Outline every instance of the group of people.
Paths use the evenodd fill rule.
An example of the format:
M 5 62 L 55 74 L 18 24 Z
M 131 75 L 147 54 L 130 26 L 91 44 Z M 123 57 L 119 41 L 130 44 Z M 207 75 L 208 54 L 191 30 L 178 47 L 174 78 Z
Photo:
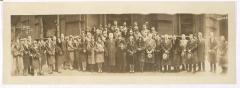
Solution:
M 104 26 L 94 27 L 85 31 L 81 31 L 80 35 L 74 35 L 64 36 L 64 34 L 59 35 L 59 37 L 53 36 L 46 38 L 32 40 L 31 36 L 24 38 L 19 38 L 12 42 L 13 70 L 13 75 L 40 75 L 51 74 L 54 72 L 60 73 L 64 70 L 74 70 L 94 72 L 131 72 L 129 73 L 138 72 L 179 72 L 183 71 L 192 72 L 205 71 L 206 54 L 208 56 L 211 72 L 216 72 L 217 64 L 222 68 L 222 72 L 226 74 L 227 68 L 227 42 L 222 35 L 218 40 L 211 31 L 209 39 L 202 38 L 204 37 L 200 31 L 197 35 L 191 34 L 187 35 L 183 34 L 179 36 L 175 35 L 161 35 L 156 31 L 154 27 L 151 27 L 146 23 L 139 27 L 137 22 L 134 22 L 133 27 L 127 26 L 125 21 L 120 27 L 116 21 L 114 21 L 113 25 L 109 24 Z

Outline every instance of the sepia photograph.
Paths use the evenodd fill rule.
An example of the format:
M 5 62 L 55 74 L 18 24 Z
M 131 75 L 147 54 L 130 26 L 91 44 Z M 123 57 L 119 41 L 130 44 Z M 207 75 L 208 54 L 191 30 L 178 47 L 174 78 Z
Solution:
M 12 76 L 26 76 L 63 75 L 77 75 L 93 73 L 105 74 L 114 73 L 133 73 L 160 74 L 164 73 L 187 74 L 201 74 L 214 73 L 214 75 L 221 74 L 226 74 L 228 69 L 227 47 L 228 31 L 228 18 L 227 14 L 155 14 L 78 14 L 74 15 L 11 15 L 11 36 L 12 66 Z
M 235 57 L 235 35 L 234 8 L 233 3 L 197 3 L 190 2 L 186 3 L 156 3 L 152 2 L 144 3 L 137 3 L 131 2 L 123 6 L 123 2 L 115 3 L 99 3 L 87 2 L 83 3 L 34 3 L 30 5 L 29 3 L 5 3 L 6 8 L 5 19 L 5 30 L 4 41 L 7 41 L 4 47 L 5 56 L 4 67 L 5 83 L 57 83 L 50 80 L 59 80 L 59 83 L 118 83 L 117 80 L 121 83 L 149 83 L 200 83 L 204 80 L 206 81 L 202 83 L 234 83 L 236 78 Z M 204 4 L 215 8 L 207 10 Z M 67 7 L 60 7 L 64 4 Z M 163 7 L 167 7 L 167 10 Z

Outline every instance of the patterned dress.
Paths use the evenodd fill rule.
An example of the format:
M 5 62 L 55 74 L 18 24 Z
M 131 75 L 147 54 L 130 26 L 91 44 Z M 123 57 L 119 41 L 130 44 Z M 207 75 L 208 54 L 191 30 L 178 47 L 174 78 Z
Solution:
M 151 63 L 151 64 L 155 63 L 155 58 L 154 51 L 156 47 L 156 43 L 155 40 L 151 39 L 149 39 L 146 43 L 146 63 Z
M 184 39 L 185 40 L 180 40 L 180 44 L 181 56 L 181 64 L 186 64 L 187 56 L 187 46 L 188 40 Z
M 95 49 L 96 53 L 96 63 L 103 63 L 104 61 L 104 43 L 102 42 L 96 42 L 96 51 Z
M 47 62 L 48 60 L 48 65 L 54 65 L 55 63 L 55 45 L 54 47 L 53 43 L 48 43 L 47 46 L 47 60 L 48 58 Z
M 172 47 L 172 44 L 170 39 L 165 39 L 163 42 L 162 46 L 163 50 L 163 55 L 162 56 L 163 58 L 161 62 L 163 62 L 160 64 L 165 65 L 170 65 L 171 64 L 170 61 L 170 51 Z
M 88 60 L 88 64 L 96 64 L 95 55 L 95 43 L 93 41 L 89 41 L 87 45 L 87 54 Z
M 190 40 L 189 39 L 187 46 L 187 52 L 188 50 L 187 55 L 187 60 L 188 58 L 187 63 L 190 64 L 196 64 L 197 62 L 197 41 L 194 39 Z M 190 50 L 190 51 L 189 52 L 189 50 Z
M 46 46 L 44 45 L 40 45 L 39 50 L 41 60 L 40 64 L 41 62 L 41 66 L 45 65 L 47 62 L 47 57 L 45 51 L 46 53 Z

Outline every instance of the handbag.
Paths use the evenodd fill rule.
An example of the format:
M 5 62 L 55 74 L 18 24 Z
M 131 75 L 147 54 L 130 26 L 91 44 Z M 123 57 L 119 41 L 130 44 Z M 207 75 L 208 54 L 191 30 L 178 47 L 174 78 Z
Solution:
M 192 53 L 188 53 L 187 57 L 188 57 L 189 60 L 192 56 Z
M 168 57 L 168 54 L 167 53 L 163 53 L 163 58 L 165 61 Z
M 147 57 L 148 55 L 148 58 L 152 58 L 153 57 L 152 53 L 148 53 Z

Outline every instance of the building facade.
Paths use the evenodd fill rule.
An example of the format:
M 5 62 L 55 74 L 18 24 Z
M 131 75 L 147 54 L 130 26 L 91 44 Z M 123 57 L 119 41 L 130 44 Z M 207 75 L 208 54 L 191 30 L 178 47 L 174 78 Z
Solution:
M 11 17 L 12 39 L 21 37 L 32 36 L 33 39 L 49 37 L 54 35 L 59 36 L 61 33 L 67 35 L 77 35 L 83 30 L 88 30 L 95 26 L 96 28 L 100 25 L 106 25 L 110 23 L 113 24 L 113 21 L 118 21 L 118 25 L 122 25 L 125 21 L 127 24 L 127 26 L 132 26 L 134 22 L 137 22 L 139 27 L 141 28 L 143 23 L 148 22 L 150 26 L 155 27 L 159 34 L 178 34 L 176 35 L 184 34 L 188 35 L 189 34 L 195 34 L 201 31 L 206 38 L 209 32 L 214 32 L 215 36 L 224 35 L 227 40 L 228 32 L 228 22 L 227 15 L 213 14 L 79 14 L 73 14 L 71 15 L 15 15 Z

